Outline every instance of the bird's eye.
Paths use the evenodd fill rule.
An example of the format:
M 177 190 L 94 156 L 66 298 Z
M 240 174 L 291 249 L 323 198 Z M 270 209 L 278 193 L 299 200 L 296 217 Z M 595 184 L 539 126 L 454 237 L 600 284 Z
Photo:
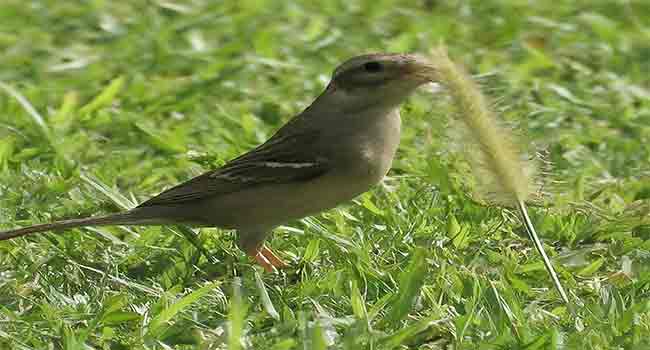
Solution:
M 366 72 L 373 73 L 379 72 L 383 70 L 383 68 L 382 64 L 376 61 L 371 61 L 364 64 L 363 67 Z

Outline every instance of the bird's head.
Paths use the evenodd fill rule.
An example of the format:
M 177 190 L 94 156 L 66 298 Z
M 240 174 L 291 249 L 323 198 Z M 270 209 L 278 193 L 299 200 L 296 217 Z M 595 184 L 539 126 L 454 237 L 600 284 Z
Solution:
M 338 103 L 347 110 L 361 109 L 376 106 L 395 107 L 405 100 L 416 88 L 433 80 L 434 67 L 422 56 L 407 54 L 369 54 L 354 57 L 346 61 L 336 68 L 326 92 L 334 102 Z

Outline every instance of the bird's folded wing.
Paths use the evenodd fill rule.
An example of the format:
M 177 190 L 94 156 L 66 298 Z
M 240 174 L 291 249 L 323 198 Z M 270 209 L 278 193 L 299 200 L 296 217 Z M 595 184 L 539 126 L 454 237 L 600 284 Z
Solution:
M 324 174 L 328 168 L 328 160 L 305 150 L 314 150 L 310 145 L 317 141 L 318 135 L 308 132 L 288 135 L 277 134 L 266 142 L 253 150 L 235 159 L 218 169 L 205 173 L 186 182 L 167 190 L 143 203 L 139 207 L 162 205 L 167 205 L 203 199 L 215 196 L 236 192 L 262 185 L 308 181 Z

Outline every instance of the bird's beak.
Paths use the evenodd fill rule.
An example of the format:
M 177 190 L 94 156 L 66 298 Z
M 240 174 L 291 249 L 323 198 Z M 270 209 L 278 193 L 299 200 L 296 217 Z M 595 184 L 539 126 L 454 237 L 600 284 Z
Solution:
M 422 84 L 429 83 L 437 81 L 436 76 L 436 72 L 435 68 L 431 62 L 423 56 L 417 55 L 412 55 L 410 60 L 407 61 L 404 67 L 404 70 L 406 75 L 415 79 Z

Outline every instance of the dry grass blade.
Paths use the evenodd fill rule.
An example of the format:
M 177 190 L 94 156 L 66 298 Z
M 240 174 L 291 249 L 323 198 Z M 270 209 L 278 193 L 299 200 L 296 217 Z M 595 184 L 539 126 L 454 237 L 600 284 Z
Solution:
M 525 226 L 530 238 L 533 242 L 544 263 L 545 266 L 550 275 L 557 290 L 564 302 L 568 305 L 570 305 L 569 300 L 567 294 L 562 285 L 547 255 L 532 223 L 529 216 L 524 202 L 520 201 L 518 204 L 518 208 L 522 217 Z
M 536 248 L 542 257 L 544 264 L 564 302 L 570 305 L 566 292 L 562 286 L 552 265 L 545 252 L 527 212 L 525 202 L 534 191 L 536 187 L 533 174 L 534 166 L 522 155 L 513 138 L 506 128 L 500 126 L 496 117 L 487 100 L 478 87 L 464 71 L 451 61 L 444 47 L 439 47 L 432 52 L 432 79 L 444 85 L 453 99 L 469 138 L 463 141 L 471 146 L 473 152 L 469 152 L 474 173 L 481 186 L 487 200 L 499 204 L 518 207 L 528 233 Z

